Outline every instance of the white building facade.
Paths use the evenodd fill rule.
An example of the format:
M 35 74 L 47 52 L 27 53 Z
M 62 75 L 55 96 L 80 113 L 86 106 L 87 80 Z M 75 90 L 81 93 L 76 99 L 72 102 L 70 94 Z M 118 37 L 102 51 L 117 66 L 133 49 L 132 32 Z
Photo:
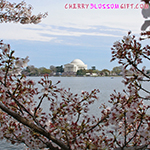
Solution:
M 87 65 L 83 63 L 80 59 L 76 59 L 74 60 L 70 63 L 64 65 L 64 72 L 76 72 L 81 69 L 83 69 L 87 70 Z

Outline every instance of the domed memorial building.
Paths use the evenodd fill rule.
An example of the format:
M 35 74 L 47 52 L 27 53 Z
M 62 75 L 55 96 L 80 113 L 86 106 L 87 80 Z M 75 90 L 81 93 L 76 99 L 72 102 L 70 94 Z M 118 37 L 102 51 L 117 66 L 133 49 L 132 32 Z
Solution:
M 83 63 L 80 59 L 76 59 L 74 60 L 70 63 L 64 65 L 64 72 L 76 72 L 81 69 L 83 69 L 87 70 L 87 65 Z

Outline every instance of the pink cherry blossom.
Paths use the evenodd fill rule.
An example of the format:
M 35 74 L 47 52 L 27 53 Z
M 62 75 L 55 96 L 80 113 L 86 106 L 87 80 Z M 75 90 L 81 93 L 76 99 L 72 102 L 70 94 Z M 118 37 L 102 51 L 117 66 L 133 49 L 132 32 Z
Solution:
M 132 39 L 133 38 L 129 35 L 127 36 L 125 36 L 123 37 L 125 44 L 129 45 L 131 43 Z

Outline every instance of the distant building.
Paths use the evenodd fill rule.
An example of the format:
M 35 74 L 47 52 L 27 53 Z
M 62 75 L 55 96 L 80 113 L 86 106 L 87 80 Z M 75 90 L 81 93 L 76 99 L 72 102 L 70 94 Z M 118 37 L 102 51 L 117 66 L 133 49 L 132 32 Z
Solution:
M 86 77 L 87 76 L 97 77 L 99 75 L 96 73 L 86 73 Z
M 70 63 L 64 65 L 64 72 L 76 72 L 81 69 L 83 69 L 87 70 L 87 65 L 83 63 L 80 59 L 76 59 L 74 60 Z

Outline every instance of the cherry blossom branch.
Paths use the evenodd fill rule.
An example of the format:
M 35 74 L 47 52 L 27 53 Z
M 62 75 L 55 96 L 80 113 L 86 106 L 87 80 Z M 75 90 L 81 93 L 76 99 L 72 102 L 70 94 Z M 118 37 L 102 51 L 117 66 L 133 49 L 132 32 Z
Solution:
M 11 3 L 7 1 L 3 0 L 1 0 L 0 3 L 0 10 L 1 8 L 0 17 L 0 21 L 1 23 L 6 22 L 4 23 L 11 22 L 20 22 L 22 24 L 27 24 L 32 23 L 36 24 L 42 21 L 41 20 L 41 19 L 46 17 L 48 14 L 49 13 L 41 14 L 36 15 L 38 16 L 32 15 L 32 7 L 30 4 L 27 8 L 26 4 L 27 5 L 23 0 L 22 2 L 17 4 L 15 3 Z
M 69 148 L 63 143 L 61 141 L 50 135 L 50 133 L 49 133 L 45 130 L 43 128 L 39 127 L 33 123 L 26 119 L 22 117 L 18 114 L 12 111 L 5 106 L 0 102 L 0 108 L 5 112 L 21 123 L 26 126 L 33 130 L 34 131 L 41 134 L 42 135 L 46 137 L 50 140 L 51 140 L 65 150 L 69 150 Z
M 143 57 L 149 60 L 150 60 L 150 58 L 145 55 L 142 53 L 139 54 L 143 55 Z
M 150 79 L 150 77 L 147 75 L 142 71 L 138 68 L 137 67 L 133 62 L 134 61 L 132 61 L 126 57 L 124 57 L 128 60 L 129 64 L 130 64 L 143 75 L 149 79 Z
M 78 114 L 77 119 L 75 123 L 79 123 L 78 122 L 80 118 L 81 113 L 79 111 Z
M 137 134 L 142 123 L 142 120 L 143 116 L 141 116 L 141 119 L 140 124 L 139 124 L 137 129 L 136 130 L 135 134 L 133 136 L 127 143 L 128 144 L 135 138 Z
M 150 82 L 150 80 L 147 80 L 139 79 L 139 81 Z
M 4 79 L 4 84 L 6 87 L 6 81 L 9 69 L 10 69 L 10 65 L 9 65 L 11 61 L 11 58 L 13 53 L 11 53 L 11 56 L 10 54 L 9 59 L 6 63 L 8 64 L 6 68 L 6 71 Z
M 137 86 L 142 90 L 147 93 L 150 94 L 150 91 L 149 91 L 145 89 L 141 87 L 143 86 L 135 85 Z
M 21 109 L 22 108 L 25 112 L 31 116 L 36 123 L 38 125 L 42 127 L 43 129 L 43 127 L 36 118 L 36 117 L 29 112 L 17 99 L 9 92 L 11 91 L 8 91 L 8 93 L 12 99 L 16 102 L 17 106 L 19 106 L 20 107 L 20 110 L 22 113 L 23 114 L 22 110 Z
M 150 100 L 150 97 L 144 97 L 140 96 L 138 97 L 144 100 Z
M 21 108 L 21 107 L 23 108 L 23 106 L 22 106 L 21 105 L 14 97 L 13 94 L 12 96 L 9 90 L 5 93 L 8 93 L 13 100 L 14 98 L 14 101 L 15 101 L 17 105 L 20 109 L 19 109 L 16 107 L 23 115 L 23 112 Z M 5 86 L 6 82 L 5 85 L 1 80 L 0 82 L 1 84 Z M 29 112 L 28 111 L 28 113 L 29 113 Z
M 12 94 L 14 96 L 16 93 L 18 89 L 21 84 L 20 80 L 22 80 L 24 76 L 23 74 L 20 79 L 18 81 L 19 83 Z M 16 97 L 17 97 L 17 96 L 16 95 Z
M 126 148 L 126 150 L 148 150 L 147 147 L 149 145 L 143 145 L 141 146 L 134 146 Z M 123 148 L 116 148 L 113 150 L 123 150 Z
M 64 130 L 66 138 L 67 144 L 69 148 L 69 150 L 71 150 L 70 143 L 67 133 L 67 132 L 68 131 Z
M 34 116 L 36 119 L 36 113 L 39 108 L 40 107 L 45 96 L 46 95 L 43 95 L 39 103 L 34 112 Z
M 119 143 L 117 139 L 115 137 L 115 141 L 113 142 L 117 142 L 116 143 L 121 149 L 122 150 L 123 150 L 123 148 Z
M 109 116 L 109 113 L 107 116 L 103 117 L 104 118 L 99 121 L 93 126 L 88 130 L 84 132 L 83 133 L 83 134 L 87 133 L 91 131 L 99 125 L 99 124 L 104 122 Z
M 126 116 L 126 112 L 124 112 L 124 121 L 125 125 L 124 123 L 125 127 L 125 131 L 124 144 L 126 148 L 127 142 L 127 123 Z

